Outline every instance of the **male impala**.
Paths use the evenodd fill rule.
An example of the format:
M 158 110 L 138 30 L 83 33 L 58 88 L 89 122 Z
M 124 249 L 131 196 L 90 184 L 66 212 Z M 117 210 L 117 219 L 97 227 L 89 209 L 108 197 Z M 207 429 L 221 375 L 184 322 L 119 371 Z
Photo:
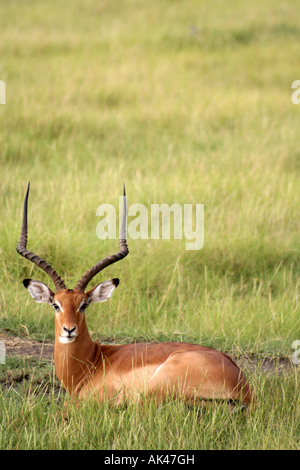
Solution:
M 26 279 L 22 282 L 35 301 L 48 303 L 55 309 L 55 339 L 54 358 L 57 377 L 72 397 L 78 396 L 82 398 L 94 394 L 101 400 L 107 398 L 116 404 L 128 399 L 135 399 L 142 394 L 155 397 L 156 401 L 162 401 L 170 394 L 183 396 L 189 403 L 196 399 L 226 399 L 237 400 L 245 404 L 250 404 L 254 394 L 241 370 L 227 355 L 213 349 L 195 344 L 173 342 L 153 343 L 138 343 L 123 345 L 103 345 L 92 341 L 86 325 L 85 310 L 91 303 L 107 301 L 119 283 L 119 279 L 112 279 L 99 284 L 85 293 L 87 285 L 95 275 L 109 265 L 124 258 L 128 253 L 126 238 L 126 204 L 125 189 L 122 221 L 118 253 L 100 261 L 84 274 L 74 289 L 68 289 L 61 278 L 47 262 L 26 249 L 27 241 L 27 215 L 29 184 L 24 202 L 22 231 L 17 248 L 18 253 L 37 265 L 49 275 L 55 285 L 56 293 L 41 281 Z

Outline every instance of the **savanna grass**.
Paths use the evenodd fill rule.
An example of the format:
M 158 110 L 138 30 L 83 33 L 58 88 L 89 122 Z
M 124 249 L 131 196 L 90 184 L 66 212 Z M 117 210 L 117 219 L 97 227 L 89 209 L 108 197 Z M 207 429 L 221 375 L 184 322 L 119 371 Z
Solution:
M 20 230 L 22 204 L 28 180 L 32 181 L 29 208 L 29 248 L 48 260 L 72 287 L 94 262 L 117 249 L 117 240 L 100 241 L 96 235 L 98 205 L 105 202 L 117 205 L 125 181 L 129 203 L 205 204 L 205 239 L 202 251 L 185 251 L 185 240 L 129 240 L 130 257 L 106 270 L 95 281 L 118 276 L 121 282 L 110 303 L 88 309 L 88 325 L 94 339 L 112 339 L 120 342 L 173 340 L 198 342 L 240 356 L 292 356 L 291 344 L 300 336 L 299 309 L 299 107 L 291 103 L 291 81 L 298 79 L 300 1 L 235 2 L 234 6 L 222 0 L 207 4 L 199 1 L 75 1 L 62 8 L 56 0 L 24 3 L 13 1 L 1 3 L 0 79 L 6 81 L 7 105 L 0 105 L 0 156 L 1 168 L 0 221 L 0 330 L 19 335 L 27 335 L 36 339 L 53 339 L 53 313 L 48 307 L 34 304 L 20 283 L 23 278 L 31 277 L 50 283 L 45 274 L 17 255 L 15 250 Z M 150 416 L 159 416 L 158 420 L 141 420 L 139 412 L 129 407 L 116 414 L 103 406 L 93 416 L 102 423 L 90 447 L 144 448 L 295 448 L 299 431 L 297 424 L 297 368 L 292 373 L 269 378 L 249 370 L 249 378 L 262 393 L 257 410 L 248 419 L 217 407 L 199 414 L 169 405 L 158 413 L 149 407 Z M 55 397 L 48 408 L 43 398 L 21 390 L 3 391 L 1 409 L 9 421 L 2 429 L 1 448 L 88 448 L 91 436 L 88 404 L 75 427 L 57 420 Z M 268 389 L 274 398 L 268 402 Z M 78 441 L 79 428 L 84 437 Z
M 1 448 L 12 449 L 95 449 L 110 450 L 114 449 L 133 450 L 143 449 L 148 450 L 161 449 L 165 450 L 238 449 L 244 450 L 249 449 L 269 450 L 274 449 L 297 449 L 299 445 L 299 377 L 295 371 L 280 372 L 276 369 L 270 374 L 262 373 L 259 364 L 251 373 L 259 398 L 254 408 L 246 410 L 238 406 L 232 407 L 226 402 L 209 402 L 187 406 L 182 400 L 168 400 L 158 408 L 155 402 L 143 399 L 138 405 L 130 403 L 115 407 L 106 402 L 100 404 L 89 399 L 79 405 L 71 403 L 55 380 L 52 368 L 43 364 L 14 364 L 14 371 L 28 371 L 28 376 L 23 385 L 14 383 L 10 385 L 1 383 L 0 392 L 0 436 Z M 41 366 L 44 371 L 41 375 Z

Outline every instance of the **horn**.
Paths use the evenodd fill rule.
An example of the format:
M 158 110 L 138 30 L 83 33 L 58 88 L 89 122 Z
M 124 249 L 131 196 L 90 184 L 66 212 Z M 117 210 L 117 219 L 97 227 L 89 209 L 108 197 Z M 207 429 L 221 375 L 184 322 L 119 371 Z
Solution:
M 40 268 L 47 273 L 54 283 L 57 291 L 67 288 L 61 278 L 53 268 L 44 260 L 37 255 L 31 252 L 26 249 L 28 236 L 27 234 L 28 230 L 28 220 L 27 216 L 28 206 L 28 199 L 30 187 L 30 183 L 29 182 L 24 202 L 23 213 L 23 220 L 21 233 L 18 245 L 17 246 L 17 251 L 19 254 L 35 264 Z
M 125 184 L 123 187 L 123 209 L 121 227 L 120 231 L 119 246 L 119 251 L 116 253 L 100 261 L 89 269 L 82 277 L 78 282 L 75 288 L 77 290 L 83 292 L 88 284 L 94 276 L 108 266 L 116 262 L 121 260 L 128 255 L 129 252 L 126 239 L 126 224 L 127 204 L 125 188 Z

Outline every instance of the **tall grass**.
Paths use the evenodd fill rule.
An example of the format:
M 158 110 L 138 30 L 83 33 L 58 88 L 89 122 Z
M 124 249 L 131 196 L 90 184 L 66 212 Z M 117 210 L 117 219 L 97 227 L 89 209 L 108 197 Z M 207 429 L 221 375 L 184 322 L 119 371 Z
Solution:
M 20 283 L 25 276 L 49 282 L 45 274 L 17 255 L 15 249 L 20 231 L 22 205 L 27 183 L 31 181 L 29 209 L 29 248 L 48 260 L 72 287 L 85 271 L 99 259 L 116 250 L 117 240 L 101 241 L 96 236 L 98 204 L 105 202 L 117 205 L 125 180 L 129 203 L 205 204 L 205 238 L 203 250 L 185 251 L 185 240 L 129 240 L 130 256 L 107 270 L 93 282 L 112 276 L 120 278 L 121 283 L 110 303 L 90 308 L 87 314 L 89 328 L 94 339 L 112 339 L 123 342 L 171 340 L 194 341 L 236 354 L 291 355 L 291 343 L 300 336 L 299 307 L 299 108 L 291 102 L 291 84 L 298 76 L 300 6 L 298 1 L 235 2 L 234 6 L 222 0 L 211 3 L 180 1 L 72 1 L 62 10 L 58 1 L 31 1 L 24 4 L 15 1 L 1 2 L 0 79 L 6 82 L 6 105 L 0 105 L 0 151 L 1 173 L 0 211 L 0 330 L 39 339 L 53 338 L 53 315 L 48 307 L 34 304 Z M 239 418 L 235 428 L 236 414 L 223 417 L 224 409 L 214 408 L 206 418 L 214 423 L 214 441 L 204 439 L 206 426 L 193 420 L 193 411 L 182 415 L 179 407 L 172 422 L 174 436 L 192 427 L 195 433 L 190 445 L 217 447 L 261 446 L 259 433 L 248 441 L 247 421 Z M 297 383 L 294 376 L 271 381 L 269 388 L 282 395 L 268 419 L 270 408 L 267 397 L 258 411 L 257 426 L 269 440 L 265 447 L 271 447 L 275 423 L 282 428 L 282 447 L 296 446 L 279 406 L 294 416 L 292 394 L 287 391 Z M 32 427 L 34 435 L 27 433 L 27 443 L 8 442 L 2 433 L 3 446 L 52 447 L 50 437 Z M 26 425 L 27 418 L 34 420 L 36 408 L 55 427 L 57 423 L 40 400 L 33 405 L 28 398 L 28 413 L 10 425 L 13 430 Z M 188 440 L 172 437 L 167 441 L 162 430 L 154 427 L 147 442 L 150 447 L 189 445 Z M 127 437 L 133 419 L 140 419 L 124 410 L 115 416 Z M 2 407 L 7 417 L 14 416 L 15 394 L 2 394 Z M 69 445 L 63 436 L 70 438 L 72 428 L 65 424 L 59 426 L 61 447 Z M 144 445 L 130 437 L 114 443 L 116 447 Z M 102 446 L 113 445 L 115 437 L 107 437 L 99 437 Z M 114 421 L 112 413 L 105 407 L 97 412 Z M 81 417 L 78 426 L 90 426 Z M 167 406 L 163 423 L 169 420 Z M 220 421 L 227 430 L 221 433 Z
M 56 383 L 51 368 L 47 371 L 44 364 L 24 364 L 19 364 L 25 377 L 27 369 L 31 374 L 30 380 L 21 385 L 10 385 L 0 391 L 0 438 L 1 448 L 12 449 L 51 449 L 154 450 L 164 450 L 253 449 L 267 450 L 276 449 L 297 449 L 299 445 L 299 377 L 293 370 L 285 373 L 262 374 L 260 366 L 255 371 L 255 387 L 259 397 L 258 401 L 254 408 L 246 411 L 238 407 L 231 409 L 227 403 L 217 402 L 208 402 L 201 405 L 188 406 L 182 400 L 168 400 L 158 408 L 153 401 L 144 400 L 140 405 L 131 403 L 116 408 L 105 402 L 100 404 L 89 399 L 79 405 L 71 403 Z

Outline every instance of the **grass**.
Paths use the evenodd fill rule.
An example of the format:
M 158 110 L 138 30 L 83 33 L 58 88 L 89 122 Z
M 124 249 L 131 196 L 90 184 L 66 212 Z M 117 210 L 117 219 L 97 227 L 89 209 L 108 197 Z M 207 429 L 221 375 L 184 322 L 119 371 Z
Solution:
M 77 407 L 70 402 L 55 380 L 52 368 L 39 361 L 26 363 L 25 359 L 14 360 L 10 359 L 2 376 L 7 378 L 9 370 L 13 375 L 0 392 L 0 438 L 3 447 L 7 449 L 33 449 L 37 450 L 54 449 L 151 450 L 163 450 L 242 449 L 259 449 L 264 450 L 289 448 L 296 450 L 299 443 L 299 378 L 295 371 L 289 371 L 283 374 L 263 374 L 259 366 L 255 371 L 256 388 L 259 392 L 259 404 L 250 412 L 237 408 L 233 410 L 225 403 L 209 402 L 202 406 L 188 406 L 180 400 L 174 401 L 169 400 L 158 409 L 153 401 L 144 401 L 142 407 L 131 404 L 121 406 L 117 410 L 107 403 L 99 404 L 88 400 Z M 23 383 L 18 383 L 19 377 L 23 377 Z
M 116 205 L 125 180 L 129 203 L 205 204 L 205 239 L 202 251 L 185 251 L 185 240 L 129 240 L 130 256 L 95 279 L 95 283 L 110 276 L 119 277 L 121 282 L 111 302 L 88 309 L 88 325 L 94 339 L 112 338 L 119 342 L 174 340 L 197 342 L 239 355 L 291 357 L 291 345 L 300 335 L 299 306 L 299 107 L 291 103 L 291 82 L 298 78 L 300 2 L 237 2 L 234 7 L 222 0 L 208 4 L 197 1 L 132 1 L 72 2 L 62 11 L 57 2 L 31 0 L 26 6 L 14 1 L 1 3 L 0 79 L 6 81 L 6 105 L 0 105 L 1 192 L 0 197 L 0 330 L 37 339 L 54 339 L 53 317 L 49 307 L 34 304 L 20 282 L 27 276 L 49 282 L 45 274 L 17 255 L 15 250 L 20 230 L 22 205 L 27 182 L 31 180 L 28 247 L 52 263 L 71 288 L 93 263 L 116 249 L 116 241 L 98 241 L 96 208 L 104 201 Z M 286 374 L 265 377 L 258 368 L 248 373 L 250 382 L 260 390 L 261 399 L 253 415 L 230 414 L 224 405 L 198 411 L 168 403 L 162 410 L 125 408 L 115 412 L 104 406 L 96 409 L 88 403 L 79 414 L 75 409 L 69 424 L 59 420 L 62 395 L 35 393 L 21 382 L 18 391 L 2 389 L 0 410 L 4 417 L 0 439 L 0 448 L 65 448 L 86 447 L 115 448 L 296 448 L 299 443 L 298 368 Z M 93 425 L 105 423 L 91 442 Z

